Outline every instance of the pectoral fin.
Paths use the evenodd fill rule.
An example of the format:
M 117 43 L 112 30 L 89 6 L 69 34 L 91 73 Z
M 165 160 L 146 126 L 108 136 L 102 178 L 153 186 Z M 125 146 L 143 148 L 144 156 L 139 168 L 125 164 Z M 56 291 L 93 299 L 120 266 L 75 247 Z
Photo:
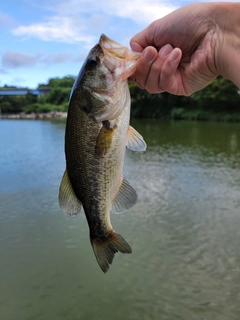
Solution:
M 62 179 L 59 191 L 59 203 L 61 208 L 64 212 L 64 213 L 68 214 L 72 216 L 75 216 L 80 212 L 81 208 L 81 203 L 76 196 L 69 179 L 67 169 L 66 169 L 62 178 Z
M 116 196 L 113 202 L 111 210 L 112 213 L 121 213 L 126 210 L 130 208 L 135 204 L 137 200 L 137 196 L 136 192 L 126 179 L 123 176 L 122 181 L 122 183 Z
M 109 121 L 108 120 L 102 122 L 102 127 L 97 138 L 95 149 L 95 150 L 96 155 L 102 156 L 106 154 L 110 148 L 112 144 L 112 140 L 114 135 L 114 130 L 118 127 Z
M 127 134 L 127 146 L 130 150 L 135 151 L 145 151 L 146 149 L 146 144 L 143 138 L 133 127 L 129 126 Z

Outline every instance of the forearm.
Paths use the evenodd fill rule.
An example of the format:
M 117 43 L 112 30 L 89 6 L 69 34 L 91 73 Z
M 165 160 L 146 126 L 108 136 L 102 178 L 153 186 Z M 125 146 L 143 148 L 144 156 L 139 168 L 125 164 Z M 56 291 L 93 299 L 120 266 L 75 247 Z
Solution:
M 218 30 L 218 38 L 216 42 L 215 54 L 215 58 L 216 68 L 219 74 L 226 78 L 230 79 L 232 81 L 240 88 L 240 3 L 235 3 L 213 3 L 213 12 L 217 26 Z

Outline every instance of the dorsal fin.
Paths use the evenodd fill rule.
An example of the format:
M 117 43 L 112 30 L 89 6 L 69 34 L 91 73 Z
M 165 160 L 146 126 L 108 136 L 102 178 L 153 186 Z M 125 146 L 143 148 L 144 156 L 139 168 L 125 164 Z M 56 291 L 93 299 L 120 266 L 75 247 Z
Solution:
M 122 178 L 122 182 L 118 192 L 113 202 L 111 210 L 112 213 L 121 213 L 130 208 L 135 204 L 137 200 L 137 196 L 136 192 L 126 179 L 123 176 Z

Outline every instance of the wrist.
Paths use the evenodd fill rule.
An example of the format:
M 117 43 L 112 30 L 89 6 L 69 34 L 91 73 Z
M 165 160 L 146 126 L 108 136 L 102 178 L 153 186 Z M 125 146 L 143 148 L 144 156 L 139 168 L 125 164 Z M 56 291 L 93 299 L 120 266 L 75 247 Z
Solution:
M 217 3 L 213 4 L 213 7 L 216 25 L 217 33 L 217 39 L 215 42 L 216 46 L 214 52 L 215 64 L 217 72 L 222 76 L 229 79 L 235 83 L 239 88 L 240 86 L 240 24 L 240 3 Z

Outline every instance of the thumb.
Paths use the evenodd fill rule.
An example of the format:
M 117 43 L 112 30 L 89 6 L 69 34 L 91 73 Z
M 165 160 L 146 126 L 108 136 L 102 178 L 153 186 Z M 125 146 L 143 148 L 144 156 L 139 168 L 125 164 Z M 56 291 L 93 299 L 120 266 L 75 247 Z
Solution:
M 133 40 L 130 40 L 130 46 L 132 50 L 132 51 L 137 52 L 142 52 L 144 49 L 139 43 Z
M 148 36 L 152 34 L 150 28 L 151 30 L 151 25 L 145 29 L 138 33 L 134 36 L 131 38 L 130 43 L 131 49 L 136 52 L 141 52 L 148 46 L 154 46 L 154 42 L 153 44 L 151 40 L 152 37 Z

